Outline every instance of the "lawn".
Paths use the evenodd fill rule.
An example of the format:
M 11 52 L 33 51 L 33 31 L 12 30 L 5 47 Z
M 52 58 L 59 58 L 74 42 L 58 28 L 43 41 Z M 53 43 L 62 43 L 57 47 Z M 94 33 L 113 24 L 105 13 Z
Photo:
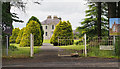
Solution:
M 118 56 L 116 56 L 114 51 L 112 50 L 100 50 L 100 49 L 96 47 L 91 47 L 93 48 L 88 48 L 92 50 L 88 51 L 88 56 L 91 57 L 96 57 L 109 58 L 118 58 Z
M 64 49 L 69 49 L 80 50 L 84 49 L 84 45 L 69 45 L 65 46 L 56 46 L 61 48 Z
M 46 39 L 42 42 L 45 43 L 50 43 L 50 40 L 48 39 Z
M 61 48 L 64 49 L 69 49 L 80 50 L 84 49 L 84 45 L 76 45 L 75 43 L 80 40 L 74 40 L 74 44 L 73 45 L 61 46 L 56 46 Z
M 5 52 L 7 51 L 4 49 L 3 50 L 3 57 L 6 58 L 26 58 L 30 57 L 30 47 L 19 47 L 19 44 L 10 44 L 10 46 L 16 46 L 18 48 L 12 49 L 14 50 L 9 49 L 8 53 L 9 55 L 7 57 Z M 40 52 L 40 47 L 42 46 L 34 46 L 34 54 Z

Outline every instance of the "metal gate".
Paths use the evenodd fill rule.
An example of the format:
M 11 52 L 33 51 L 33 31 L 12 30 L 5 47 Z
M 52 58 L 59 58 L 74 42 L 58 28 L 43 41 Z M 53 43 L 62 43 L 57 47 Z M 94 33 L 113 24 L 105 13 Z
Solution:
M 88 44 L 87 49 L 87 56 L 94 57 L 107 57 L 111 58 L 119 56 L 118 55 L 118 53 L 120 48 L 118 43 L 120 42 L 119 39 L 120 37 L 118 36 L 102 36 L 100 37 L 93 37 L 95 38 L 88 37 L 87 40 L 87 46 Z
M 58 44 L 60 48 L 58 52 L 58 56 L 70 56 L 75 55 L 84 56 L 83 52 L 84 54 L 84 52 L 83 48 L 84 50 L 84 39 L 83 38 L 81 39 L 70 39 L 70 37 L 64 37 L 60 38 L 59 36 L 58 40 Z
M 59 49 L 58 54 L 58 56 L 70 56 L 74 53 L 78 53 L 79 56 L 81 56 L 85 57 L 83 56 L 87 57 L 85 56 L 92 57 L 107 57 L 111 58 L 118 57 L 119 54 L 120 56 L 120 36 L 109 36 L 93 37 L 87 37 L 86 35 L 81 39 L 73 40 L 74 39 L 67 39 L 59 38 L 58 41 L 59 46 L 63 49 Z M 74 41 L 73 45 L 72 43 L 71 43 L 67 45 L 66 46 L 67 42 L 66 44 L 65 42 L 69 40 L 70 43 L 72 40 Z M 63 45 L 61 44 L 63 41 L 64 43 L 66 45 Z

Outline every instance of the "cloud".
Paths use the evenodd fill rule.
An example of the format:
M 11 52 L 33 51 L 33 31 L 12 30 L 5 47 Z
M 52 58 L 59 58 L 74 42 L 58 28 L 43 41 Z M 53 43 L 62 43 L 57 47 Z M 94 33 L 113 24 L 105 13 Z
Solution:
M 24 24 L 19 24 L 14 22 L 13 25 L 14 27 L 18 27 L 20 28 L 25 27 L 25 26 L 27 22 L 31 16 L 35 16 L 41 21 L 42 21 L 46 19 L 48 15 L 53 15 L 51 16 L 58 15 L 56 16 L 63 18 L 61 19 L 66 21 L 69 20 L 71 22 L 72 26 L 73 30 L 74 29 L 79 26 L 81 26 L 81 24 L 79 22 L 83 21 L 82 20 L 85 16 L 85 10 L 87 9 L 87 5 L 84 5 L 86 2 L 82 0 L 81 1 L 79 0 L 42 0 L 44 1 L 40 4 L 42 5 L 38 5 L 31 3 L 29 3 L 26 7 L 26 12 L 28 13 L 24 13 L 19 10 L 14 8 L 13 6 L 11 11 L 14 12 L 18 13 L 18 15 L 20 18 L 21 19 L 25 21 Z

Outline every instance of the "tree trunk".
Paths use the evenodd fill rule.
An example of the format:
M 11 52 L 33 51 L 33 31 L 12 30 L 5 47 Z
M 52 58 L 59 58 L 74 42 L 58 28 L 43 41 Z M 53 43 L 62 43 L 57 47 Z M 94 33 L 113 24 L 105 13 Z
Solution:
M 111 18 L 116 18 L 116 14 L 117 12 L 116 11 L 117 7 L 116 2 L 109 2 L 108 5 L 108 17 Z
M 117 6 L 116 2 L 108 2 L 108 25 L 109 27 L 109 18 L 116 18 L 117 14 L 116 9 L 117 11 Z M 109 37 L 109 32 L 108 35 Z M 108 29 L 109 29 L 110 28 L 108 28 Z
M 120 18 L 120 0 L 118 3 L 118 13 L 117 17 Z
M 98 13 L 97 18 L 97 27 L 98 37 L 102 36 L 101 35 L 101 2 L 100 2 L 96 4 L 98 5 L 97 15 Z

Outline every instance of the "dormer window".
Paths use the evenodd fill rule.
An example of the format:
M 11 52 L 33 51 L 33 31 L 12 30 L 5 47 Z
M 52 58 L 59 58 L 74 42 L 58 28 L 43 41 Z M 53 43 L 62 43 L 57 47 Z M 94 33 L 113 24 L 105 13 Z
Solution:
M 52 25 L 52 29 L 54 29 L 54 25 Z

